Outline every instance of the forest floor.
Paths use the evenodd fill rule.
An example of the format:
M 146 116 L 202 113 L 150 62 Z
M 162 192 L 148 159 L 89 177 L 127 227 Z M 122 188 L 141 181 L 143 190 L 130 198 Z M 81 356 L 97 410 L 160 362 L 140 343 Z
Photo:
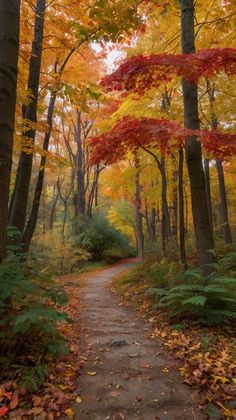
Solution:
M 133 261 L 125 261 L 88 276 L 82 283 L 82 288 L 80 294 L 80 311 L 79 318 L 81 327 L 80 336 L 81 350 L 84 355 L 84 364 L 79 381 L 80 394 L 77 398 L 74 413 L 75 420 L 136 419 L 150 420 L 159 419 L 195 419 L 199 420 L 204 418 L 198 407 L 198 395 L 196 391 L 184 384 L 179 372 L 178 365 L 174 358 L 170 355 L 158 339 L 151 339 L 152 332 L 150 323 L 146 322 L 140 314 L 122 302 L 112 291 L 112 280 L 131 265 Z
M 184 330 L 176 330 L 169 324 L 165 314 L 152 313 L 152 304 L 145 292 L 150 285 L 137 282 L 136 276 L 134 285 L 123 283 L 125 276 L 129 275 L 129 269 L 135 264 L 136 260 L 125 260 L 111 266 L 92 268 L 92 272 L 75 273 L 59 278 L 58 283 L 65 287 L 69 298 L 68 304 L 63 309 L 75 322 L 71 324 L 62 323 L 58 328 L 68 341 L 69 353 L 48 361 L 48 373 L 46 382 L 36 391 L 28 391 L 20 387 L 16 376 L 0 386 L 0 417 L 22 420 L 32 419 L 45 420 L 65 419 L 84 420 L 155 420 L 200 419 L 208 418 L 215 420 L 236 418 L 236 403 L 235 348 L 236 340 L 226 328 L 207 328 L 192 326 Z M 208 417 L 203 415 L 202 406 Z

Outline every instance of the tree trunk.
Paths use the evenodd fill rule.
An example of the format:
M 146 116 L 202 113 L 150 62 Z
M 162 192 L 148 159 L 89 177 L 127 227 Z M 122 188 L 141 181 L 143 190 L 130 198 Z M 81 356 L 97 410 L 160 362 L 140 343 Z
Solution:
M 49 222 L 49 230 L 53 230 L 54 223 L 55 219 L 56 208 L 58 200 L 58 191 L 56 191 L 56 187 L 54 185 L 53 199 L 50 213 Z
M 187 270 L 186 250 L 185 243 L 185 233 L 184 212 L 184 200 L 183 179 L 183 168 L 184 156 L 183 151 L 181 148 L 179 151 L 179 168 L 178 172 L 179 180 L 178 186 L 179 200 L 179 232 L 180 254 L 180 260 L 185 270 L 186 268 Z
M 178 179 L 178 173 L 179 172 L 175 171 L 173 173 L 173 184 L 174 182 L 173 191 L 173 216 L 172 231 L 174 238 L 175 236 L 176 242 L 177 244 L 178 242 L 178 189 L 176 183 L 176 179 Z
M 46 156 L 42 156 L 41 159 L 39 171 L 37 179 L 33 202 L 28 222 L 25 229 L 22 240 L 24 250 L 26 253 L 29 249 L 30 245 L 35 229 L 37 222 L 38 215 L 40 203 L 43 187 L 44 181 L 46 160 Z M 44 151 L 48 151 L 49 144 L 51 135 L 53 115 L 56 99 L 56 93 L 51 91 L 51 94 L 48 111 L 47 119 L 47 123 L 49 127 L 49 131 L 45 134 L 43 148 Z
M 220 205 L 222 219 L 223 225 L 223 229 L 225 244 L 228 245 L 232 243 L 232 238 L 230 226 L 229 221 L 228 213 L 227 196 L 225 183 L 224 172 L 222 162 L 220 159 L 216 160 L 216 165 L 218 177 L 219 184 L 220 200 L 221 200 Z
M 15 117 L 16 94 L 17 84 L 19 41 L 20 2 L 20 0 L 0 0 L 0 29 L 1 33 L 0 42 L 0 131 L 1 135 L 0 150 L 0 239 L 0 263 L 6 256 L 7 233 L 8 215 L 8 206 L 12 160 Z
M 94 200 L 95 200 L 96 192 L 97 187 L 100 173 L 99 165 L 98 164 L 95 168 L 94 166 L 94 177 L 92 186 L 87 202 L 88 200 L 87 209 L 87 215 L 90 219 L 92 216 L 92 212 Z
M 42 48 L 44 28 L 44 17 L 46 2 L 46 0 L 37 0 L 35 15 L 34 34 L 30 63 L 28 85 L 28 91 L 30 94 L 30 102 L 25 109 L 25 119 L 29 122 L 29 127 L 23 134 L 27 142 L 31 148 L 34 144 L 36 131 L 34 126 L 37 122 L 37 111 L 38 97 L 42 52 Z M 20 157 L 13 196 L 13 201 L 11 205 L 11 213 L 9 222 L 10 226 L 16 227 L 23 233 L 26 217 L 28 200 L 33 158 L 33 152 L 26 153 L 22 150 Z M 33 122 L 33 128 L 31 125 Z
M 82 142 L 81 133 L 81 114 L 82 113 L 77 110 L 77 131 L 76 135 L 77 149 L 77 216 L 84 216 L 85 214 L 85 192 L 84 175 L 83 154 Z
M 211 191 L 210 174 L 210 170 L 209 159 L 204 159 L 204 172 L 205 176 L 206 192 L 207 201 L 209 216 L 211 229 L 213 233 L 213 223 L 212 208 Z
M 156 238 L 156 210 L 154 207 L 151 209 L 151 213 L 149 225 L 149 232 L 150 240 L 154 242 Z
M 186 233 L 186 235 L 188 235 L 189 229 L 189 212 L 188 199 L 187 190 L 184 186 L 183 190 L 184 188 L 184 193 L 185 209 L 185 224 L 184 229 Z
M 140 168 L 137 156 L 135 158 L 135 166 L 136 170 L 135 179 L 135 215 L 136 231 L 137 245 L 138 255 L 142 262 L 144 259 L 144 243 L 143 228 L 143 224 L 141 210 L 141 198 L 140 185 L 140 181 L 139 168 Z
M 162 182 L 161 200 L 162 204 L 162 240 L 163 252 L 165 255 L 168 248 L 170 243 L 171 233 L 171 228 L 170 217 L 167 199 L 167 180 L 165 166 L 165 159 L 161 157 L 161 162 L 158 161 L 158 166 L 161 174 Z
M 210 250 L 214 249 L 214 241 L 210 223 L 206 196 L 204 172 L 203 168 L 201 144 L 195 136 L 191 136 L 186 141 L 186 159 L 190 182 L 192 206 L 196 243 L 200 265 L 203 267 L 213 262 L 214 258 Z M 182 52 L 187 54 L 195 52 L 194 17 L 194 0 L 180 0 L 181 16 L 181 34 Z M 190 82 L 186 79 L 182 79 L 182 84 L 184 104 L 185 127 L 198 130 L 200 128 L 198 112 L 198 86 Z
M 218 177 L 219 186 L 220 200 L 220 207 L 223 225 L 223 231 L 225 243 L 227 245 L 232 243 L 232 238 L 230 225 L 228 215 L 227 193 L 225 185 L 224 172 L 222 161 L 218 159 L 216 161 L 216 165 Z M 211 120 L 211 125 L 213 130 L 216 130 L 218 126 L 218 119 L 215 113 L 214 107 L 215 99 L 215 88 L 208 79 L 206 83 L 208 91 L 208 95 L 210 104 Z

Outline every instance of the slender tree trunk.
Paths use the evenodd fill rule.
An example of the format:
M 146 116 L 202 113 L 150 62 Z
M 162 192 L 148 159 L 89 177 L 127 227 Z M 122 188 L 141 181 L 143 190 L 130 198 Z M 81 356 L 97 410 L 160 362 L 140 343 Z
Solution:
M 65 230 L 67 219 L 67 211 L 68 213 L 67 206 L 67 201 L 63 201 L 64 207 L 63 217 L 62 224 L 62 242 L 64 246 L 65 243 Z
M 87 202 L 88 200 L 87 209 L 87 215 L 90 219 L 92 217 L 92 213 L 93 205 L 95 198 L 96 194 L 96 190 L 98 183 L 100 171 L 99 169 L 99 165 L 97 165 L 94 169 L 94 177 L 92 186 Z
M 219 184 L 220 200 L 220 206 L 223 225 L 223 229 L 225 244 L 228 245 L 232 243 L 232 238 L 230 226 L 229 221 L 228 213 L 227 196 L 225 183 L 224 172 L 222 162 L 220 159 L 216 160 L 216 165 L 218 177 Z
M 99 189 L 99 185 L 98 181 L 96 185 L 95 196 L 94 205 L 96 209 L 98 207 L 98 203 Z
M 205 175 L 206 193 L 207 201 L 209 216 L 211 229 L 213 233 L 213 223 L 212 208 L 211 191 L 210 174 L 210 170 L 209 159 L 204 159 L 204 171 Z
M 175 171 L 173 173 L 173 180 L 174 184 L 173 189 L 173 218 L 172 229 L 173 235 L 176 239 L 176 243 L 178 243 L 178 189 L 176 183 L 176 179 L 178 179 L 178 173 L 179 172 Z
M 20 0 L 0 0 L 0 89 L 0 132 L 1 136 L 0 147 L 0 263 L 6 256 L 7 233 L 8 215 L 8 206 L 12 160 L 15 117 L 16 94 L 17 84 L 19 40 L 20 3 Z
M 219 158 L 216 162 L 216 166 L 217 170 L 219 186 L 220 200 L 221 210 L 221 214 L 223 225 L 223 231 L 225 243 L 227 245 L 232 243 L 232 238 L 231 231 L 228 214 L 227 193 L 225 185 L 224 170 L 222 162 Z M 218 121 L 217 117 L 215 113 L 214 105 L 215 101 L 215 88 L 208 79 L 206 83 L 208 91 L 208 95 L 210 104 L 211 118 L 211 125 L 213 130 L 216 130 L 218 126 Z
M 58 200 L 58 192 L 56 190 L 55 185 L 54 188 L 53 199 L 50 213 L 49 222 L 49 230 L 52 230 L 54 225 L 56 209 L 57 204 Z
M 213 262 L 215 257 L 208 251 L 214 248 L 213 234 L 211 229 L 206 196 L 204 172 L 203 168 L 201 144 L 195 136 L 191 136 L 186 141 L 186 159 L 190 182 L 193 215 L 195 234 L 197 248 L 200 265 L 203 267 Z M 194 0 L 180 0 L 181 16 L 181 30 L 182 52 L 187 54 L 195 52 L 194 17 Z M 185 127 L 192 129 L 199 129 L 198 102 L 198 89 L 197 85 L 190 83 L 187 79 L 183 79 L 182 84 L 184 104 Z
M 77 149 L 77 216 L 84 216 L 85 214 L 85 192 L 84 175 L 83 154 L 82 142 L 81 133 L 81 114 L 82 113 L 77 110 L 77 131 L 76 135 Z
M 22 135 L 27 139 L 27 143 L 31 148 L 34 144 L 36 131 L 34 127 L 37 121 L 37 111 L 38 97 L 42 52 L 42 48 L 44 28 L 44 16 L 46 4 L 46 0 L 37 0 L 35 15 L 34 36 L 30 61 L 28 88 L 28 92 L 30 92 L 30 102 L 25 109 L 25 119 L 29 121 L 29 128 Z M 19 163 L 13 196 L 13 201 L 11 205 L 11 213 L 9 222 L 10 226 L 16 227 L 23 233 L 26 217 L 29 192 L 29 188 L 32 170 L 33 152 L 27 153 L 22 150 L 20 157 Z M 33 127 L 30 126 L 33 122 Z
M 144 244 L 143 227 L 143 223 L 141 211 L 141 199 L 140 184 L 140 180 L 139 169 L 140 167 L 137 156 L 135 156 L 135 166 L 136 170 L 135 179 L 135 213 L 136 233 L 137 243 L 138 255 L 142 262 L 144 259 Z
M 154 242 L 156 238 L 156 209 L 153 207 L 152 206 L 150 220 L 149 225 L 150 234 L 149 232 L 150 237 L 150 240 Z
M 165 159 L 161 157 L 161 162 L 157 161 L 159 162 L 158 166 L 161 173 L 162 183 L 161 199 L 162 203 L 162 236 L 163 252 L 165 255 L 168 248 L 170 243 L 171 233 L 171 226 L 169 210 L 167 199 L 167 180 L 165 166 Z
M 37 179 L 33 202 L 28 222 L 25 229 L 22 240 L 24 250 L 26 253 L 29 249 L 30 245 L 35 229 L 37 222 L 38 215 L 40 203 L 43 187 L 45 174 L 46 156 L 41 157 L 40 167 Z M 56 93 L 51 91 L 51 94 L 48 111 L 47 119 L 47 123 L 49 127 L 49 131 L 45 134 L 43 148 L 44 151 L 48 151 L 49 144 L 51 135 L 53 115 L 56 99 Z
M 180 254 L 180 260 L 185 270 L 187 268 L 186 249 L 185 244 L 185 233 L 184 212 L 184 200 L 183 179 L 183 168 L 184 156 L 183 151 L 181 148 L 179 151 L 179 168 L 178 172 L 179 180 L 178 186 L 179 200 L 178 199 L 179 205 L 179 232 Z
M 185 187 L 184 188 L 184 193 L 185 209 L 185 222 L 184 226 L 186 234 L 187 235 L 188 235 L 189 229 L 189 213 L 188 198 L 187 191 Z

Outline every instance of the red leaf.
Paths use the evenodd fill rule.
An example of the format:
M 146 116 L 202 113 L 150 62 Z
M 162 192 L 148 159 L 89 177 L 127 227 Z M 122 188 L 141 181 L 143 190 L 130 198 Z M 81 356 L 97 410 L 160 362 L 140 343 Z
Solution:
M 2 407 L 0 407 L 0 417 L 1 417 L 5 416 L 8 411 L 8 407 L 4 406 Z

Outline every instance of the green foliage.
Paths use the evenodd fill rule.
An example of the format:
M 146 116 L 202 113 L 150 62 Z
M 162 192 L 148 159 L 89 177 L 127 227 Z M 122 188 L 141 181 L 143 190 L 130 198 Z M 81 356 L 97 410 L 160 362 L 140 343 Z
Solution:
M 47 274 L 45 269 L 40 264 L 40 259 L 31 254 L 22 254 L 10 251 L 7 258 L 0 266 L 0 323 L 1 373 L 4 374 L 4 369 L 19 361 L 20 368 L 23 372 L 21 378 L 25 377 L 25 381 L 30 385 L 30 377 L 34 389 L 42 383 L 45 373 L 44 361 L 50 356 L 55 356 L 67 352 L 67 344 L 65 338 L 57 331 L 58 322 L 72 322 L 66 313 L 55 308 L 67 302 L 67 297 L 63 289 L 55 284 Z
M 200 269 L 194 269 L 188 270 L 176 279 L 179 284 L 174 287 L 170 287 L 166 286 L 150 288 L 147 293 L 153 296 L 156 301 L 154 308 L 157 309 L 166 308 L 170 309 L 170 314 L 171 318 L 182 318 L 191 319 L 202 324 L 213 325 L 227 322 L 231 319 L 236 319 L 236 278 L 228 274 L 224 275 L 225 270 L 234 269 L 235 265 L 235 253 L 231 253 L 219 259 L 219 263 L 214 265 L 215 271 L 210 277 L 206 278 Z
M 20 385 L 24 388 L 25 388 L 34 392 L 38 391 L 39 387 L 43 386 L 44 383 L 47 375 L 47 368 L 45 364 L 36 364 L 35 366 L 25 369 L 21 367 L 17 369 L 20 374 L 21 378 Z
M 99 261 L 107 257 L 109 261 L 113 256 L 116 259 L 124 258 L 129 256 L 133 256 L 130 249 L 127 237 L 122 234 L 111 225 L 108 220 L 99 216 L 95 216 L 86 223 L 83 227 L 83 231 L 78 235 L 77 240 L 77 245 L 86 251 L 90 253 L 94 261 Z

